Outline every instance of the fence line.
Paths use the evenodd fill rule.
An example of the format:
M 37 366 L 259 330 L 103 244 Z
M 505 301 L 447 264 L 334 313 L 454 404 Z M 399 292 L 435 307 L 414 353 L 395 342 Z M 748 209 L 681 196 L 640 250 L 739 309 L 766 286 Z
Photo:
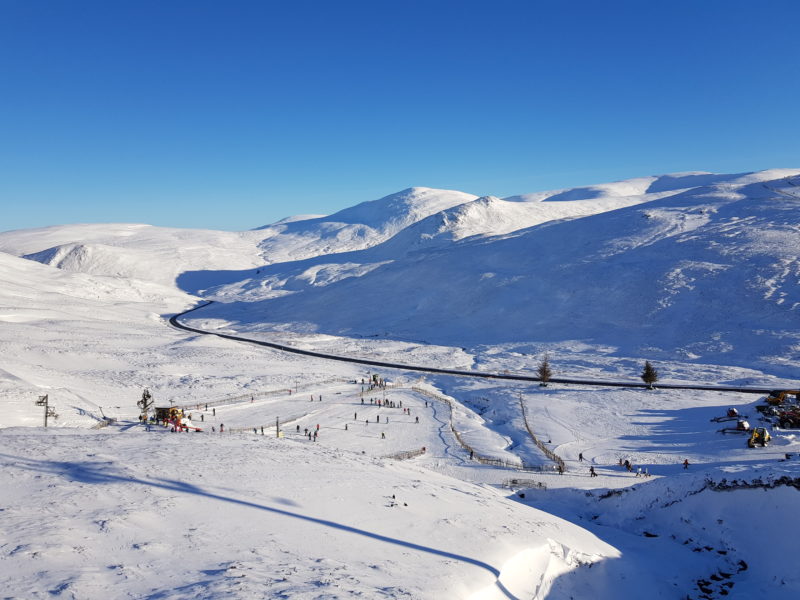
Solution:
M 546 447 L 536 436 L 533 432 L 528 422 L 527 413 L 524 402 L 521 395 L 520 396 L 519 400 L 525 426 L 534 443 L 550 460 L 554 462 L 560 471 L 567 471 L 566 466 L 563 459 Z
M 235 433 L 248 432 L 254 429 L 258 430 L 262 429 L 275 428 L 275 422 L 269 423 L 271 424 L 249 426 L 234 428 L 229 428 L 226 432 Z M 310 413 L 302 413 L 304 414 L 295 415 L 283 420 L 279 421 L 279 426 L 283 426 L 287 424 L 292 423 L 307 416 Z
M 520 458 L 519 462 L 496 458 L 482 455 L 465 441 L 455 427 L 453 421 L 453 406 L 452 402 L 449 398 L 431 392 L 422 388 L 411 386 L 412 391 L 442 402 L 448 406 L 450 414 L 449 423 L 451 431 L 460 446 L 471 454 L 473 460 L 481 464 L 496 466 L 518 470 L 536 472 L 553 470 L 543 465 L 535 465 L 525 464 Z
M 275 390 L 269 390 L 258 392 L 252 392 L 224 398 L 219 400 L 195 402 L 180 404 L 175 404 L 175 408 L 180 408 L 186 410 L 200 410 L 204 407 L 218 407 L 223 405 L 238 404 L 246 403 L 252 399 L 280 396 L 285 394 L 292 389 L 288 387 Z M 342 383 L 346 383 L 354 381 L 341 378 L 333 378 L 297 386 L 296 390 L 304 390 L 337 382 Z M 294 391 L 295 395 L 300 391 Z

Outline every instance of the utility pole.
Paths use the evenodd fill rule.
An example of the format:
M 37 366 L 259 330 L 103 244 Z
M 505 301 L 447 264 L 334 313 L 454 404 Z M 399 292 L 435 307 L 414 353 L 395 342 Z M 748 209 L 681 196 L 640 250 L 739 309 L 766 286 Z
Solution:
M 58 418 L 58 416 L 55 411 L 54 407 L 49 407 L 49 399 L 48 395 L 42 395 L 44 396 L 39 396 L 38 400 L 34 403 L 38 406 L 44 406 L 44 426 L 46 429 L 48 422 L 48 417 Z

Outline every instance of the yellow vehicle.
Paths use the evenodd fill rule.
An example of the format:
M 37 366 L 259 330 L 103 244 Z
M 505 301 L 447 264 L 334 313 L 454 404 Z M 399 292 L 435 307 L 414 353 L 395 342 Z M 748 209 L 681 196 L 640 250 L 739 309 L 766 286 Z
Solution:
M 783 404 L 788 401 L 788 396 L 795 395 L 795 402 L 800 402 L 800 390 L 772 390 L 765 400 L 767 404 L 774 406 Z
M 758 427 L 753 429 L 750 437 L 748 440 L 748 447 L 754 448 L 758 445 L 765 447 L 771 438 L 769 432 L 763 427 Z
M 184 416 L 183 409 L 175 407 L 156 407 L 155 410 L 156 419 L 159 421 L 169 421 L 179 419 Z

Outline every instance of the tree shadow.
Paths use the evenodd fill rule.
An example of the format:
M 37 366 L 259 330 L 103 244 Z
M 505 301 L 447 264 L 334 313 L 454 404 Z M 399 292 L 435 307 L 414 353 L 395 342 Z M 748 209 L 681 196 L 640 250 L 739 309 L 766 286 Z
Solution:
M 68 480 L 86 484 L 112 484 L 117 483 L 136 484 L 184 494 L 191 494 L 267 512 L 289 518 L 295 519 L 338 530 L 416 551 L 468 564 L 489 572 L 495 579 L 495 585 L 502 594 L 511 600 L 519 600 L 500 581 L 500 570 L 487 563 L 471 557 L 395 538 L 333 521 L 310 516 L 287 510 L 225 496 L 213 493 L 193 484 L 177 480 L 160 478 L 144 479 L 122 475 L 111 462 L 47 461 L 0 453 L 0 458 L 6 462 L 5 468 L 15 468 L 60 476 Z

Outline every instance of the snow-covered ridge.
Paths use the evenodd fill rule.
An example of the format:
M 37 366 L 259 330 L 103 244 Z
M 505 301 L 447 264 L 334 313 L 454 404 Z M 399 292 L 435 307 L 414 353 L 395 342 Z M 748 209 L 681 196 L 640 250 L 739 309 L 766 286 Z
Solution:
M 362 255 L 320 257 L 312 262 L 315 269 L 336 270 L 337 278 L 298 287 L 297 274 L 312 266 L 306 263 L 278 265 L 241 287 L 217 290 L 217 298 L 228 301 L 247 297 L 248 305 L 217 306 L 210 310 L 242 320 L 248 327 L 269 315 L 269 322 L 303 321 L 328 334 L 370 336 L 379 332 L 404 339 L 423 339 L 440 344 L 505 343 L 523 339 L 553 342 L 567 338 L 610 345 L 630 354 L 709 360 L 723 364 L 754 365 L 786 374 L 799 357 L 800 328 L 786 326 L 800 307 L 800 233 L 800 208 L 792 178 L 797 170 L 729 177 L 723 182 L 674 194 L 658 192 L 655 199 L 618 197 L 623 206 L 577 218 L 550 219 L 534 226 L 491 237 L 487 220 L 502 230 L 508 223 L 490 216 L 521 205 L 484 197 L 429 217 Z M 349 265 L 380 263 L 378 267 L 356 274 Z M 557 207 L 592 201 L 552 202 Z M 548 202 L 529 203 L 536 208 L 548 206 Z M 273 299 L 253 304 L 260 297 Z

